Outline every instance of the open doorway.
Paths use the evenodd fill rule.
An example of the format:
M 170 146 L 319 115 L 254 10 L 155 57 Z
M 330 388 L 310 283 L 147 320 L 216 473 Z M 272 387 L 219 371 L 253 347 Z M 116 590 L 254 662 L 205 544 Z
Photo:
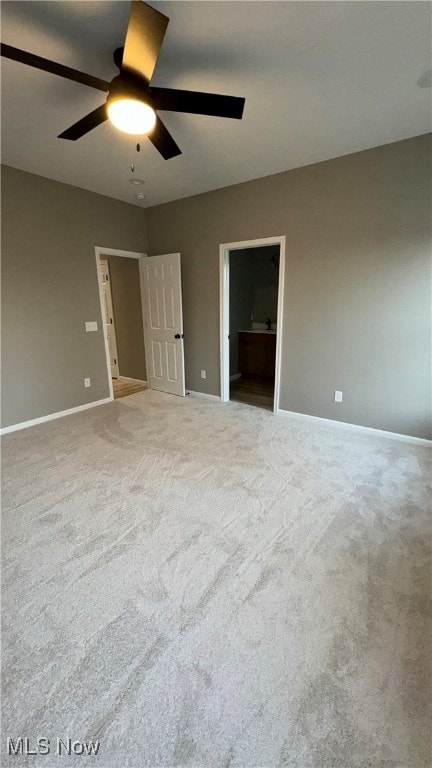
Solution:
M 220 247 L 221 269 L 221 401 L 233 400 L 277 412 L 279 401 L 283 285 L 285 252 L 285 236 L 223 245 Z
M 147 388 L 146 364 L 143 325 L 143 318 L 139 266 L 139 258 L 141 254 L 131 254 L 104 249 L 100 249 L 96 256 L 97 260 L 103 319 L 104 324 L 112 392 L 115 399 L 136 393 Z

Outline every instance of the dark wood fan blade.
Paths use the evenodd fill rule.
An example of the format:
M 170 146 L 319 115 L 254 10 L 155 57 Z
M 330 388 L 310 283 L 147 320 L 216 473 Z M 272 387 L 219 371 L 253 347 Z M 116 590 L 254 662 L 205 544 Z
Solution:
M 144 79 L 148 85 L 153 74 L 169 20 L 168 18 L 145 3 L 138 0 L 132 0 L 131 9 L 125 41 L 122 64 L 122 69 Z
M 148 138 L 163 157 L 166 160 L 181 154 L 181 151 L 165 126 L 162 122 L 159 117 L 157 117 L 155 127 L 152 132 L 148 134 Z
M 162 110 L 190 113 L 239 119 L 242 118 L 245 102 L 244 98 L 214 94 L 165 88 L 152 87 L 150 90 L 152 99 L 155 109 Z
M 106 104 L 103 104 L 70 127 L 57 137 L 60 138 L 74 141 L 80 138 L 95 128 L 108 118 Z
M 19 62 L 27 65 L 59 76 L 82 84 L 105 92 L 109 90 L 110 84 L 109 82 L 66 66 L 57 63 L 3 43 L 1 43 L 0 52 L 2 56 Z

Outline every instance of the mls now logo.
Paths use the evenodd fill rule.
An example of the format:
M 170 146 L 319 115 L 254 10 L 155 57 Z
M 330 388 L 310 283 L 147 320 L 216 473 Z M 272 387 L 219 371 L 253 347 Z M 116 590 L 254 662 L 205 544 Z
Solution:
M 38 738 L 34 746 L 32 746 L 28 737 L 22 737 L 15 739 L 8 737 L 7 740 L 7 754 L 10 755 L 22 756 L 33 755 L 45 755 L 51 752 L 50 740 L 44 737 Z
M 49 739 L 45 737 L 40 737 L 32 744 L 28 737 L 21 737 L 14 739 L 7 737 L 7 754 L 17 756 L 40 755 L 47 755 L 53 752 L 58 755 L 81 755 L 90 756 L 98 754 L 100 747 L 100 742 L 71 740 L 71 738 L 62 739 L 58 738 L 53 742 Z

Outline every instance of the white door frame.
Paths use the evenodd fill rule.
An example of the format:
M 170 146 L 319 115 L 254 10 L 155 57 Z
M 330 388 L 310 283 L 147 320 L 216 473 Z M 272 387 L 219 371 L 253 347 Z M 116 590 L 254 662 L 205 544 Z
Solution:
M 114 249 L 100 246 L 95 246 L 95 258 L 97 277 L 99 289 L 99 294 L 103 331 L 104 337 L 108 379 L 110 395 L 110 399 L 113 400 L 114 396 L 111 373 L 110 356 L 105 324 L 104 320 L 105 316 L 105 312 L 103 304 L 103 297 L 99 266 L 100 258 L 107 256 L 113 256 L 138 259 L 146 258 L 149 254 L 138 252 Z M 140 271 L 140 285 L 142 312 L 142 317 L 144 337 L 145 344 L 145 329 L 143 303 L 143 286 L 141 280 L 141 269 Z M 146 364 L 147 367 L 147 350 L 145 350 Z
M 252 240 L 221 244 L 219 248 L 220 252 L 220 348 L 221 402 L 227 402 L 230 398 L 229 334 L 229 255 L 230 251 L 273 245 L 279 245 L 280 249 L 278 293 L 276 350 L 275 377 L 274 403 L 273 412 L 278 413 L 280 392 L 281 362 L 282 340 L 283 306 L 285 267 L 285 256 L 286 236 L 272 237 Z

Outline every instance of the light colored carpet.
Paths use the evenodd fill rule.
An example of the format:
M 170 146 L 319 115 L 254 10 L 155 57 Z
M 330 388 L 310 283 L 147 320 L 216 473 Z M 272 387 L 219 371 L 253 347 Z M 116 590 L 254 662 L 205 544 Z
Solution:
M 191 397 L 183 399 L 146 391 L 96 409 L 7 436 L 3 443 L 3 753 L 6 737 L 51 738 L 51 754 L 31 758 L 3 757 L 3 765 L 57 766 L 232 768 L 430 768 L 430 604 L 429 449 L 387 439 L 286 418 L 233 402 L 226 405 Z M 60 757 L 53 753 L 57 739 L 99 739 L 101 744 L 98 757 Z

